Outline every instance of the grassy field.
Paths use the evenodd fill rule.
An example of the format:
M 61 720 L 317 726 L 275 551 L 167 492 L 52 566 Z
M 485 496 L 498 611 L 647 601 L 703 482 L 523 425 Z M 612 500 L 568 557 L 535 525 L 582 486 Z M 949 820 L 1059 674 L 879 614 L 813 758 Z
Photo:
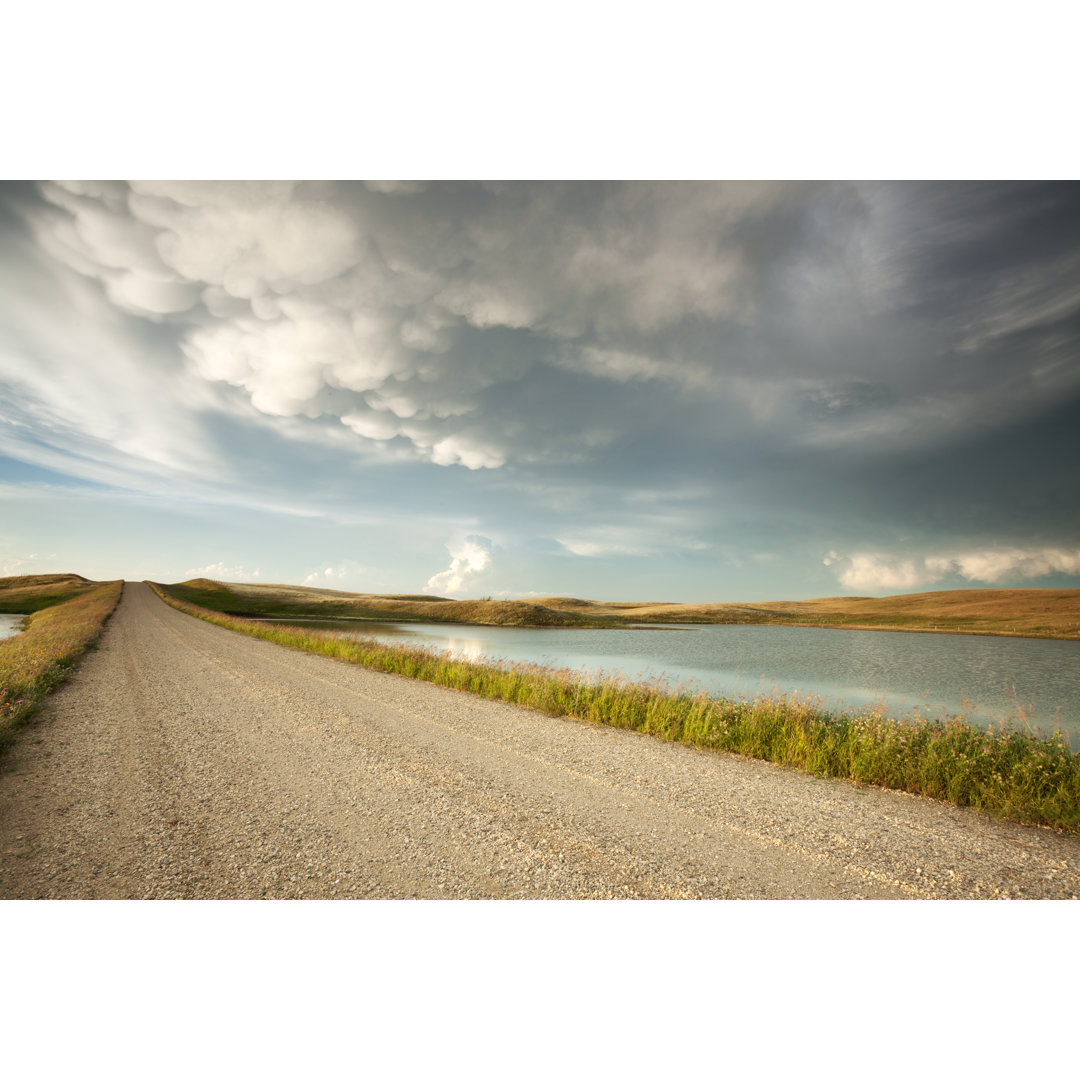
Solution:
M 786 625 L 1041 637 L 1080 640 L 1080 590 L 1028 589 L 972 589 L 898 595 L 880 598 L 838 597 L 796 601 L 776 601 L 747 604 L 725 604 L 605 603 L 557 597 L 536 599 L 538 605 L 600 617 L 648 622 Z
M 373 595 L 287 585 L 225 583 L 202 578 L 169 585 L 154 584 L 176 598 L 225 614 L 284 618 L 353 619 L 457 623 L 509 626 L 619 626 L 622 620 L 569 611 L 563 612 L 529 602 L 484 600 L 464 601 L 419 595 Z
M 539 627 L 618 627 L 642 622 L 779 625 L 1023 636 L 1080 640 L 1080 590 L 955 590 L 877 598 L 848 597 L 738 604 L 687 604 L 590 601 L 566 597 L 550 597 L 529 601 L 463 601 L 417 595 L 374 595 L 288 585 L 225 583 L 201 578 L 161 587 L 174 596 L 207 609 L 233 615 L 331 619 L 342 618 Z
M 97 588 L 100 583 L 90 581 L 76 574 L 57 574 L 53 575 L 30 575 L 14 577 L 0 577 L 0 614 L 29 614 L 73 599 Z
M 576 673 L 527 665 L 505 668 L 456 659 L 437 651 L 351 639 L 343 635 L 228 616 L 169 596 L 161 586 L 153 586 L 161 597 L 180 610 L 224 627 L 283 645 L 578 720 L 620 727 L 710 750 L 726 751 L 770 761 L 818 775 L 883 786 L 977 808 L 993 815 L 1074 832 L 1080 831 L 1080 758 L 1061 734 L 1044 736 L 1010 727 L 983 729 L 958 717 L 947 720 L 894 720 L 877 711 L 830 714 L 812 700 L 762 696 L 751 702 L 738 702 L 609 678 L 591 679 Z
M 0 753 L 11 744 L 18 728 L 31 717 L 45 696 L 67 678 L 78 658 L 93 644 L 120 597 L 122 582 L 94 583 L 73 574 L 29 578 L 0 578 L 0 602 L 7 613 L 31 612 L 26 630 L 17 636 L 0 641 Z

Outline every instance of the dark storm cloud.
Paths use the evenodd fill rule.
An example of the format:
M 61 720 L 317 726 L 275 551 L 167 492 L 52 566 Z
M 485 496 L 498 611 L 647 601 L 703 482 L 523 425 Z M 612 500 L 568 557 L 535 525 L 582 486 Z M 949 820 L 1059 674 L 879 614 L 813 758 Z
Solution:
M 727 545 L 746 554 L 772 544 L 876 552 L 849 580 L 912 580 L 939 572 L 946 555 L 1005 543 L 1073 551 L 1080 522 L 1070 435 L 1080 404 L 1080 186 L 1073 184 L 678 184 L 576 183 L 5 185 L 0 203 L 6 306 L 0 364 L 11 412 L 0 447 L 13 456 L 101 481 L 206 490 L 219 480 L 243 498 L 329 509 L 395 507 L 410 498 L 463 521 L 453 558 L 476 570 L 463 551 L 488 551 L 481 528 L 587 557 L 702 551 Z M 936 568 L 893 572 L 888 555 L 914 539 Z M 1072 565 L 1014 557 L 1012 566 Z

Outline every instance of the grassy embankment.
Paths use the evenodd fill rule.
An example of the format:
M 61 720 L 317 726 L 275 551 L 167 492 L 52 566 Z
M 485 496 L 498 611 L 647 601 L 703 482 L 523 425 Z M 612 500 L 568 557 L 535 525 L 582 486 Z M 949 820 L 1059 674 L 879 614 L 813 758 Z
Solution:
M 93 644 L 120 597 L 122 582 L 95 583 L 75 575 L 39 575 L 34 577 L 0 578 L 0 613 L 29 613 L 27 629 L 17 636 L 0 641 L 0 753 L 14 741 L 16 731 L 32 716 L 45 696 L 67 678 L 78 658 Z
M 505 668 L 455 659 L 437 651 L 351 639 L 331 632 L 262 623 L 212 611 L 179 598 L 180 589 L 152 584 L 158 595 L 177 609 L 233 630 L 281 644 L 561 716 L 628 729 L 706 749 L 732 752 L 800 769 L 814 775 L 888 787 L 979 809 L 994 815 L 1071 831 L 1080 831 L 1080 760 L 1062 734 L 1042 735 L 1007 724 L 988 730 L 965 723 L 962 718 L 895 720 L 873 711 L 830 714 L 813 700 L 762 696 L 751 702 L 737 702 L 610 678 L 591 679 L 576 673 L 523 664 Z

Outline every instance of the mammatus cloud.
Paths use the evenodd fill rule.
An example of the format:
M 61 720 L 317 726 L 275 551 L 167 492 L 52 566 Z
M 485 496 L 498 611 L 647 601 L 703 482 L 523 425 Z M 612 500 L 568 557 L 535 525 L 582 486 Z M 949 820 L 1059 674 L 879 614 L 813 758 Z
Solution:
M 185 579 L 200 578 L 207 578 L 220 581 L 241 581 L 257 579 L 261 572 L 257 569 L 249 572 L 245 570 L 243 566 L 227 566 L 223 561 L 201 567 L 185 570 Z
M 362 440 L 399 449 L 442 466 L 497 470 L 522 449 L 528 424 L 519 413 L 496 423 L 486 405 L 497 388 L 513 387 L 536 365 L 550 364 L 613 384 L 656 380 L 700 388 L 709 383 L 709 366 L 655 354 L 653 339 L 691 318 L 743 326 L 754 319 L 758 273 L 754 225 L 809 198 L 816 186 L 772 184 L 424 184 L 383 181 L 367 183 L 48 182 L 39 186 L 44 203 L 30 218 L 38 246 L 64 267 L 98 284 L 114 310 L 174 329 L 191 373 L 214 385 L 234 387 L 265 417 L 334 418 Z M 546 348 L 476 350 L 477 333 L 522 331 Z M 529 452 L 543 456 L 545 440 L 536 439 Z
M 449 568 L 431 577 L 423 591 L 439 594 L 447 593 L 453 594 L 462 592 L 474 577 L 487 569 L 491 562 L 493 546 L 492 541 L 482 536 L 468 536 L 461 542 L 447 547 L 452 559 Z
M 1057 548 L 1013 549 L 973 551 L 952 555 L 905 558 L 876 553 L 860 553 L 845 557 L 832 550 L 824 560 L 826 566 L 836 566 L 840 583 L 847 589 L 871 592 L 883 590 L 909 591 L 934 584 L 953 574 L 972 582 L 996 583 L 1037 578 L 1053 573 L 1080 575 L 1080 549 L 1070 550 Z

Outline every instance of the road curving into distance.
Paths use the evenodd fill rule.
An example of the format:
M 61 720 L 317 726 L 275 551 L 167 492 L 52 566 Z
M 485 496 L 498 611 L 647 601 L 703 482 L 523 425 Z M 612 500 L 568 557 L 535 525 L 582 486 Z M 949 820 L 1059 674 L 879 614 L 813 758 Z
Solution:
M 1005 822 L 905 794 L 810 778 L 772 765 L 688 748 L 628 732 L 568 721 L 289 649 L 210 625 L 168 607 L 144 584 L 129 583 L 101 641 L 0 766 L 0 898 L 892 898 L 1075 897 L 1080 895 L 1080 838 Z

